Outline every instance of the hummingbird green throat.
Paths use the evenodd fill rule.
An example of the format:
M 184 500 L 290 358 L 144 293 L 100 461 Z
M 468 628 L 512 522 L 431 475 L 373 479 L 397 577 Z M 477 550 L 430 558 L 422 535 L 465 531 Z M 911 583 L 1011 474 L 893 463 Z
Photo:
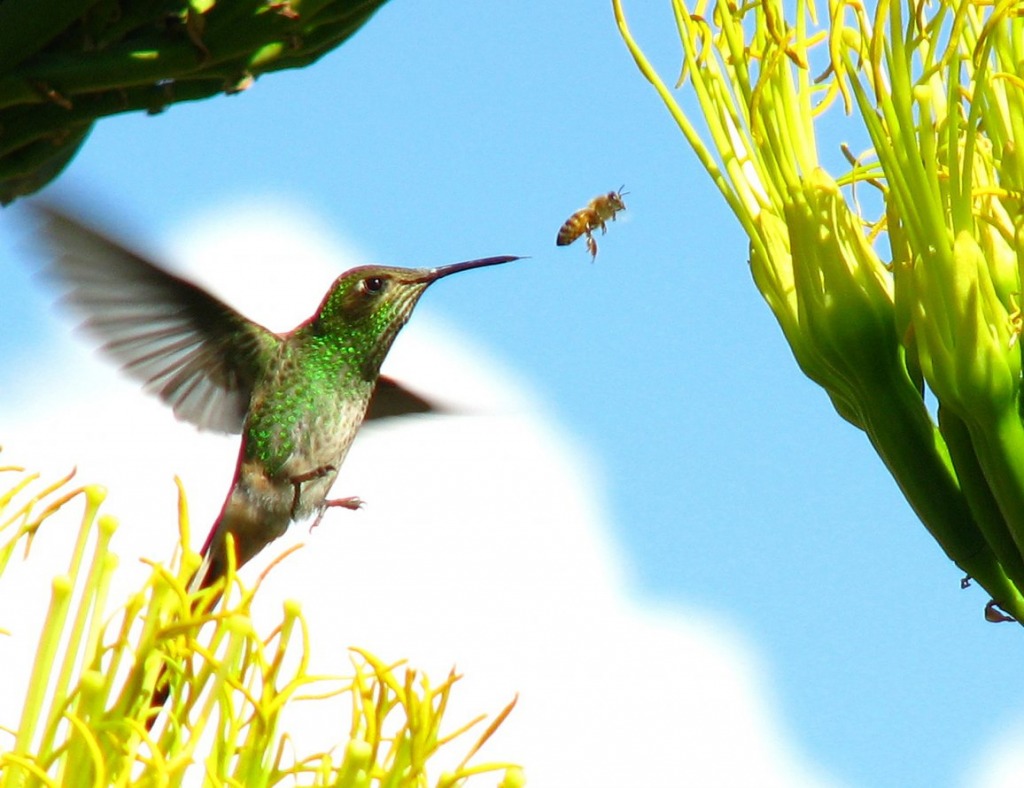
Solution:
M 427 403 L 380 374 L 380 366 L 424 291 L 434 282 L 453 273 L 517 260 L 514 256 L 491 257 L 434 268 L 358 267 L 338 276 L 313 316 L 288 333 L 277 334 L 248 319 L 201 288 L 166 271 L 65 215 L 44 207 L 43 237 L 53 258 L 50 268 L 68 287 L 67 300 L 87 316 L 84 326 L 104 342 L 102 349 L 122 365 L 122 369 L 173 408 L 175 416 L 200 428 L 242 434 L 241 445 L 232 487 L 201 551 L 204 561 L 191 583 L 192 590 L 209 586 L 227 572 L 226 534 L 233 534 L 237 566 L 241 566 L 286 531 L 291 521 L 321 517 L 328 507 L 359 508 L 359 498 L 327 498 L 358 429 L 366 418 L 428 410 Z

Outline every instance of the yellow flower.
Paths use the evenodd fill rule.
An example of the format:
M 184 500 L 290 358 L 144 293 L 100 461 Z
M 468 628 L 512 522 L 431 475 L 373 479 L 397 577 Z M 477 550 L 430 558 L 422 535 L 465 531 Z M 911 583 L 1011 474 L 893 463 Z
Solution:
M 454 786 L 481 774 L 510 788 L 523 785 L 522 769 L 510 763 L 471 763 L 473 757 L 513 709 L 514 700 L 482 731 L 455 772 L 430 777 L 430 758 L 481 723 L 483 717 L 446 731 L 445 708 L 458 677 L 452 674 L 437 688 L 420 672 L 384 662 L 366 651 L 354 651 L 350 680 L 309 674 L 310 637 L 298 602 L 285 602 L 281 622 L 268 634 L 256 631 L 248 611 L 258 587 L 248 589 L 229 571 L 223 600 L 216 612 L 205 612 L 198 595 L 189 596 L 185 586 L 200 559 L 189 551 L 187 503 L 179 482 L 179 513 L 182 547 L 173 572 L 156 563 L 147 582 L 113 616 L 107 608 L 107 589 L 118 562 L 109 547 L 118 522 L 100 511 L 106 492 L 99 486 L 71 487 L 71 476 L 33 493 L 36 477 L 14 466 L 0 467 L 15 482 L 0 491 L 0 577 L 19 545 L 27 547 L 48 518 L 73 501 L 84 500 L 85 509 L 67 572 L 54 579 L 52 598 L 19 720 L 0 720 L 0 733 L 13 739 L 0 745 L 0 788 L 65 784 L 66 775 L 74 775 L 76 785 L 179 785 L 186 774 L 201 772 L 207 782 L 219 785 L 261 785 L 294 784 L 364 788 L 383 785 Z M 289 704 L 301 700 L 307 703 L 348 693 L 353 707 L 350 729 L 339 718 L 340 759 L 332 752 L 295 755 L 280 718 Z M 154 684 L 166 665 L 172 688 L 166 709 L 151 709 Z

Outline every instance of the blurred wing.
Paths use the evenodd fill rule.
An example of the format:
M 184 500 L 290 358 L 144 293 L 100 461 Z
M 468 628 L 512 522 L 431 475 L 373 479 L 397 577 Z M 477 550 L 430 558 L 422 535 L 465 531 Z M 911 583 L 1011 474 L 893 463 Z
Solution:
M 40 235 L 51 256 L 48 271 L 69 288 L 65 300 L 87 317 L 83 327 L 103 342 L 102 350 L 122 365 L 123 370 L 172 407 L 176 417 L 204 429 L 234 433 L 240 432 L 256 378 L 280 340 L 275 334 L 252 322 L 199 287 L 166 272 L 114 242 L 53 209 L 36 205 L 45 219 Z
M 365 420 L 382 419 L 417 414 L 442 412 L 442 408 L 409 390 L 393 379 L 386 376 L 380 376 L 369 403 Z

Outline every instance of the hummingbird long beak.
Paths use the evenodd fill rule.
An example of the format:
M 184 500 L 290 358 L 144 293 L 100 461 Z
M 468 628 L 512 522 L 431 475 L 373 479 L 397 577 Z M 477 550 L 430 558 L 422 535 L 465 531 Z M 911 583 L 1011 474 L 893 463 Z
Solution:
M 424 273 L 422 277 L 417 279 L 418 282 L 430 283 L 448 275 L 467 270 L 477 268 L 502 264 L 523 258 L 516 256 L 496 256 L 457 263 L 430 269 Z

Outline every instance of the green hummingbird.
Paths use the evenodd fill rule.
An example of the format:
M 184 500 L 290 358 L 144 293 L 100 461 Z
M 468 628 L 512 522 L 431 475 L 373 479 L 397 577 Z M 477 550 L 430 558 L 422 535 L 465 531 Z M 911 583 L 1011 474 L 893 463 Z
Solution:
M 66 301 L 86 315 L 84 326 L 103 342 L 102 350 L 171 407 L 178 418 L 205 429 L 242 434 L 241 445 L 232 486 L 201 550 L 203 562 L 190 583 L 190 591 L 210 586 L 227 572 L 227 533 L 233 534 L 236 567 L 244 564 L 285 532 L 292 521 L 321 517 L 329 507 L 359 508 L 359 498 L 327 498 L 355 435 L 365 419 L 430 410 L 430 404 L 379 373 L 383 361 L 425 290 L 434 282 L 453 273 L 519 260 L 516 256 L 489 257 L 435 268 L 357 267 L 341 275 L 333 283 L 314 315 L 286 334 L 277 334 L 250 320 L 197 285 L 173 275 L 93 229 L 52 208 L 36 206 L 43 215 L 41 235 L 51 258 L 49 269 L 68 289 Z

